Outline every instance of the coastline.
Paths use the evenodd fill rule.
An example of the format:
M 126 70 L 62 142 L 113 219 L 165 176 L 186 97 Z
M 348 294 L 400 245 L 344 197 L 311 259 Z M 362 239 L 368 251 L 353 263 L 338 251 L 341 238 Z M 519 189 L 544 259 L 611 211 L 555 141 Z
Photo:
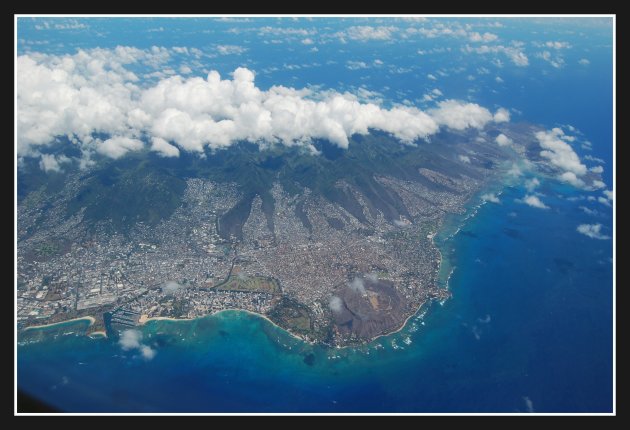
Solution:
M 416 311 L 408 316 L 399 328 L 394 331 L 385 334 L 381 334 L 364 343 L 367 344 L 373 342 L 382 337 L 386 337 L 401 332 L 407 325 L 410 319 L 414 317 L 419 315 L 423 307 L 428 304 L 433 300 L 430 299 L 420 304 Z M 340 349 L 348 347 L 351 345 L 347 345 L 349 346 L 340 347 Z
M 152 317 L 144 319 L 141 318 L 140 325 L 144 325 L 150 321 L 170 321 L 174 322 L 191 321 L 196 319 L 205 318 L 209 316 L 215 316 L 225 312 L 235 311 L 247 313 L 263 319 L 293 337 L 306 343 L 313 344 L 315 343 L 313 341 L 309 341 L 294 333 L 280 326 L 265 315 L 252 311 L 243 309 L 233 308 L 227 308 L 229 309 L 224 309 L 205 315 L 199 317 L 191 318 L 183 318 L 161 317 Z
M 100 331 L 95 331 L 88 334 L 87 336 L 92 338 L 96 338 L 100 337 L 107 338 L 107 333 L 104 331 L 102 331 L 98 330 Z
M 95 317 L 89 316 L 81 317 L 47 324 L 32 326 L 27 327 L 22 330 L 23 332 L 28 331 L 34 329 L 40 329 L 52 327 L 63 324 L 85 320 L 89 321 L 90 323 L 87 327 L 93 326 L 96 321 Z

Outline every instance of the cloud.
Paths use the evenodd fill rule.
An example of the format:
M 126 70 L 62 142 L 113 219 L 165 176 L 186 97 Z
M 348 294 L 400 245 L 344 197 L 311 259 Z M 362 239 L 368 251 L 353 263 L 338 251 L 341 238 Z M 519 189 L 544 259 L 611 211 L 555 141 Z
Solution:
M 339 313 L 342 311 L 343 307 L 343 303 L 342 299 L 336 296 L 332 296 L 329 301 L 329 308 L 335 313 Z
M 192 69 L 189 66 L 185 65 L 181 65 L 179 68 L 179 72 L 183 74 L 190 74 L 192 73 Z
M 352 70 L 365 69 L 369 67 L 365 62 L 361 61 L 347 61 L 346 64 L 346 68 L 350 70 Z
M 55 19 L 54 21 L 44 21 L 40 24 L 36 24 L 35 27 L 36 30 L 81 30 L 91 28 L 86 23 L 81 23 L 74 19 L 66 20 Z
M 537 178 L 533 178 L 531 179 L 530 179 L 525 182 L 525 186 L 529 193 L 533 192 L 536 188 L 540 186 L 540 182 Z
M 599 213 L 597 210 L 588 208 L 588 207 L 583 206 L 579 206 L 579 209 L 589 215 L 598 215 Z
M 437 80 L 436 76 L 435 76 L 432 74 L 428 74 L 427 77 L 428 79 L 433 80 Z
M 410 27 L 405 30 L 405 35 L 407 36 L 420 35 L 427 38 L 448 37 L 468 37 L 468 32 L 458 23 L 449 23 L 447 24 L 440 22 L 429 28 L 425 27 L 416 28 L 414 27 Z
M 119 340 L 119 344 L 123 350 L 128 350 L 137 349 L 141 347 L 142 334 L 139 330 L 130 329 L 121 332 Z
M 477 46 L 473 47 L 467 44 L 462 50 L 467 53 L 488 54 L 496 54 L 500 53 L 508 57 L 512 62 L 514 64 L 519 67 L 525 67 L 529 65 L 528 57 L 519 49 L 515 47 L 500 45 L 496 45 L 492 46 L 486 45 Z
M 498 39 L 498 36 L 495 34 L 487 32 L 481 34 L 477 32 L 473 32 L 469 34 L 469 40 L 473 42 L 490 42 L 494 41 Z
M 239 55 L 247 51 L 248 49 L 244 47 L 235 45 L 218 45 L 216 46 L 217 52 L 221 55 Z
M 121 157 L 130 151 L 137 151 L 143 148 L 143 143 L 139 140 L 126 137 L 115 137 L 108 139 L 98 145 L 96 151 L 109 157 L 116 159 Z
M 589 200 L 592 197 L 592 200 L 596 200 L 607 207 L 611 207 L 611 205 L 610 201 L 606 198 L 601 196 L 596 199 L 592 196 L 589 196 Z
M 501 202 L 497 195 L 493 193 L 489 193 L 481 195 L 481 199 L 484 201 L 493 203 L 498 204 L 502 203 Z
M 603 173 L 604 170 L 602 166 L 600 165 L 592 167 L 589 170 L 594 173 L 599 174 Z
M 38 54 L 19 56 L 17 61 L 18 137 L 18 157 L 39 155 L 38 146 L 51 144 L 57 136 L 65 136 L 77 143 L 87 157 L 94 152 L 113 158 L 119 158 L 130 152 L 144 149 L 143 139 L 151 142 L 151 149 L 165 156 L 177 156 L 177 150 L 202 153 L 208 148 L 214 150 L 225 148 L 239 141 L 274 143 L 312 147 L 312 139 L 326 139 L 342 148 L 347 148 L 351 135 L 368 133 L 371 128 L 391 134 L 404 143 L 411 143 L 437 133 L 441 126 L 462 130 L 469 127 L 482 129 L 489 121 L 505 121 L 509 117 L 501 109 L 495 114 L 476 104 L 450 100 L 440 102 L 435 109 L 425 112 L 411 106 L 395 106 L 387 110 L 372 102 L 362 103 L 355 94 L 273 86 L 264 92 L 256 86 L 254 71 L 239 67 L 225 80 L 214 70 L 204 78 L 196 76 L 186 77 L 176 75 L 144 83 L 124 66 L 141 62 L 151 67 L 163 65 L 169 58 L 169 50 L 159 47 L 143 50 L 127 47 L 118 47 L 112 50 L 79 51 L 74 55 L 53 56 Z M 109 136 L 102 142 L 97 136 Z M 54 163 L 49 162 L 49 169 L 54 169 Z
M 380 26 L 376 27 L 370 26 L 352 26 L 345 31 L 342 35 L 354 40 L 362 41 L 377 40 L 387 40 L 391 39 L 393 34 L 398 28 L 391 26 Z
M 363 280 L 357 277 L 355 277 L 348 285 L 351 290 L 362 295 L 366 294 L 366 292 Z
M 606 161 L 600 158 L 589 155 L 585 155 L 584 158 L 586 160 L 600 163 L 604 164 L 605 162 Z
M 532 207 L 542 209 L 549 209 L 549 207 L 542 202 L 539 197 L 538 197 L 534 195 L 527 195 L 522 199 L 522 203 L 524 203 Z
M 259 35 L 287 36 L 307 36 L 316 34 L 315 30 L 304 29 L 302 28 L 278 27 L 265 26 L 258 29 Z
M 463 155 L 459 155 L 458 157 L 459 161 L 466 163 L 470 163 L 471 161 L 469 156 Z
M 364 278 L 373 283 L 379 282 L 378 281 L 378 275 L 375 273 L 367 273 Z
M 602 224 L 582 224 L 577 227 L 577 231 L 582 234 L 593 239 L 604 240 L 610 239 L 610 237 L 601 233 Z
M 562 181 L 570 184 L 576 187 L 580 188 L 584 186 L 584 181 L 583 181 L 577 177 L 575 173 L 568 171 L 559 175 L 558 179 Z
M 603 181 L 597 180 L 593 180 L 591 184 L 591 187 L 594 189 L 601 189 L 606 187 L 606 185 Z
M 568 42 L 554 41 L 547 41 L 544 45 L 545 47 L 558 50 L 561 49 L 566 49 L 571 48 L 571 46 Z
M 56 156 L 48 154 L 41 154 L 40 162 L 39 163 L 39 167 L 46 172 L 61 172 L 62 170 L 60 164 L 65 163 L 71 162 L 71 159 L 63 155 Z
M 513 142 L 512 140 L 505 135 L 504 134 L 500 134 L 495 138 L 495 142 L 500 146 L 508 146 L 512 144 Z
M 608 200 L 612 201 L 614 198 L 614 192 L 611 190 L 604 190 L 603 193 Z
M 163 293 L 170 295 L 180 290 L 180 289 L 184 287 L 178 283 L 174 281 L 166 281 L 162 288 Z
M 155 350 L 150 347 L 146 345 L 141 345 L 140 350 L 141 354 L 144 359 L 148 361 L 154 358 L 157 352 Z
M 503 122 L 509 122 L 510 120 L 510 113 L 507 109 L 503 108 L 500 108 L 495 112 L 494 117 L 494 122 L 500 123 Z
M 301 40 L 301 43 L 305 45 L 310 45 L 314 44 L 314 41 L 310 38 L 306 38 Z
M 152 143 L 151 150 L 157 152 L 160 156 L 165 157 L 179 157 L 180 152 L 178 148 L 170 144 L 165 140 L 161 138 L 157 137 L 152 137 Z
M 520 167 L 515 163 L 513 163 L 511 167 L 507 172 L 507 174 L 516 177 L 518 177 L 522 175 L 522 171 Z
M 565 62 L 563 58 L 557 55 L 555 57 L 548 51 L 542 51 L 544 52 L 537 53 L 535 57 L 540 58 L 546 61 L 556 68 L 560 68 L 564 66 Z
M 529 397 L 525 396 L 523 399 L 525 403 L 526 407 L 526 412 L 531 413 L 535 412 L 532 401 Z
M 583 58 L 579 60 L 578 63 L 583 66 L 586 66 L 590 64 L 590 61 L 588 59 L 584 58 Z
M 123 350 L 128 351 L 135 350 L 139 350 L 142 357 L 147 361 L 148 361 L 154 358 L 157 352 L 149 346 L 142 343 L 142 333 L 138 330 L 133 329 L 129 329 L 121 332 L 119 340 L 119 344 Z
M 474 128 L 481 129 L 488 123 L 492 121 L 496 121 L 494 116 L 486 109 L 474 103 L 466 103 L 454 100 L 446 100 L 438 103 L 438 108 L 429 110 L 429 113 L 437 124 L 446 126 L 455 130 L 462 130 L 468 128 Z M 499 120 L 502 121 L 505 119 L 504 115 L 500 113 Z
M 551 163 L 560 169 L 575 174 L 572 176 L 583 176 L 587 171 L 586 165 L 582 164 L 578 156 L 570 145 L 564 141 L 568 139 L 560 128 L 555 128 L 550 131 L 539 131 L 534 134 L 543 150 L 540 153 L 541 156 L 548 159 Z

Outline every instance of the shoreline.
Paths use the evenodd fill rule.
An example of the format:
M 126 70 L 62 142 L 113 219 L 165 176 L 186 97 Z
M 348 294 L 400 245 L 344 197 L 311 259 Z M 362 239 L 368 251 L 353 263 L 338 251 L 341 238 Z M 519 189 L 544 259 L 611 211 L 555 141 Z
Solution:
M 86 335 L 93 338 L 98 337 L 102 337 L 107 338 L 107 333 L 104 331 L 98 330 L 100 331 L 95 331 L 88 334 Z
M 68 320 L 61 321 L 47 324 L 31 326 L 25 328 L 21 331 L 23 332 L 34 329 L 40 329 L 52 327 L 58 325 L 85 320 L 87 320 L 91 323 L 87 326 L 89 327 L 95 324 L 96 320 L 93 316 L 85 316 L 84 317 L 80 317 Z
M 433 300 L 429 299 L 422 303 L 415 312 L 408 316 L 403 323 L 397 330 L 384 334 L 379 335 L 370 340 L 364 343 L 367 344 L 373 342 L 382 337 L 385 337 L 396 334 L 402 331 L 407 325 L 410 319 L 418 315 L 422 317 L 423 315 L 419 315 L 423 307 L 428 304 Z M 346 347 L 341 347 L 344 348 Z
M 290 331 L 280 326 L 265 315 L 252 311 L 243 309 L 233 308 L 224 309 L 198 317 L 192 318 L 183 318 L 161 317 L 152 317 L 144 319 L 139 325 L 145 325 L 150 321 L 171 321 L 175 322 L 190 321 L 194 320 L 218 315 L 222 313 L 231 311 L 242 312 L 261 318 L 265 320 L 274 326 L 282 330 L 286 333 L 295 338 L 305 343 L 314 344 L 314 341 L 309 341 Z

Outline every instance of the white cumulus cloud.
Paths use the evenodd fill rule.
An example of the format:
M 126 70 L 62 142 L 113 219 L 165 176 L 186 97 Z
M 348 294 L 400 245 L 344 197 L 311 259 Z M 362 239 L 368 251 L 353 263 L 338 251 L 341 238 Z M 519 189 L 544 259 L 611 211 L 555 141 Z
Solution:
M 374 102 L 361 102 L 355 94 L 274 86 L 265 91 L 256 86 L 254 72 L 246 68 L 237 68 L 229 78 L 222 78 L 218 72 L 212 70 L 206 77 L 174 75 L 140 84 L 140 78 L 125 67 L 139 62 L 159 68 L 169 57 L 169 49 L 157 47 L 146 50 L 128 47 L 118 47 L 112 50 L 97 49 L 60 56 L 37 54 L 20 55 L 17 60 L 18 80 L 17 90 L 18 156 L 39 155 L 38 146 L 51 144 L 56 137 L 65 136 L 72 140 L 88 155 L 95 151 L 108 157 L 119 158 L 130 152 L 144 149 L 143 140 L 151 142 L 150 149 L 162 155 L 175 157 L 182 150 L 202 153 L 206 148 L 217 149 L 225 148 L 239 141 L 274 143 L 312 147 L 312 139 L 326 139 L 342 148 L 347 148 L 351 135 L 366 134 L 372 129 L 385 131 L 405 143 L 412 143 L 438 132 L 440 126 L 461 130 L 470 127 L 480 129 L 491 121 L 500 122 L 509 120 L 509 113 L 501 108 L 494 114 L 478 104 L 451 100 L 441 101 L 434 109 L 424 112 L 413 106 L 397 106 L 387 109 Z M 42 167 L 54 171 L 61 160 L 46 159 Z M 227 52 L 236 50 L 230 45 L 220 45 L 217 49 Z M 180 48 L 177 53 L 193 52 L 193 48 Z M 437 96 L 442 93 L 435 89 L 432 94 Z M 371 30 L 354 30 L 358 34 Z M 98 135 L 108 136 L 102 142 Z
M 134 350 L 138 350 L 143 358 L 148 361 L 154 358 L 157 352 L 149 346 L 142 343 L 142 333 L 138 330 L 133 329 L 129 329 L 121 332 L 119 340 L 119 344 L 123 350 L 128 351 Z
M 375 27 L 371 26 L 352 26 L 345 31 L 345 36 L 353 40 L 363 41 L 374 40 L 387 40 L 391 39 L 393 34 L 398 28 L 391 26 L 379 26 Z
M 473 32 L 468 35 L 471 42 L 490 42 L 494 41 L 498 39 L 498 36 L 495 34 L 487 32 L 481 34 L 478 32 Z
M 335 313 L 339 313 L 342 311 L 343 307 L 343 303 L 342 299 L 336 296 L 332 296 L 329 301 L 329 308 Z
M 355 277 L 348 285 L 352 291 L 356 292 L 360 294 L 364 295 L 366 292 L 363 280 L 361 278 Z
M 589 170 L 594 173 L 599 174 L 603 173 L 604 170 L 602 166 L 600 165 L 590 168 Z
M 608 200 L 612 201 L 614 198 L 614 192 L 611 190 L 604 190 L 603 193 Z
M 493 193 L 486 193 L 488 194 L 484 194 L 481 196 L 482 200 L 493 203 L 498 204 L 502 203 L 497 195 Z
M 563 182 L 569 183 L 570 184 L 576 187 L 580 188 L 584 186 L 584 181 L 583 181 L 577 177 L 575 173 L 570 171 L 568 171 L 561 174 L 560 174 L 558 178 Z
M 493 120 L 493 115 L 486 109 L 475 103 L 465 103 L 454 100 L 446 100 L 438 103 L 438 108 L 430 110 L 429 113 L 438 124 L 443 125 L 456 130 L 462 130 L 470 127 L 475 128 L 482 128 L 488 123 Z
M 146 345 L 141 345 L 140 350 L 142 356 L 146 361 L 150 360 L 154 358 L 157 352 L 153 349 L 150 347 Z
M 500 134 L 495 138 L 495 142 L 500 146 L 508 146 L 512 144 L 513 143 L 511 139 L 509 138 L 504 134 Z
M 161 138 L 157 137 L 152 137 L 152 143 L 151 150 L 157 152 L 160 156 L 165 157 L 178 157 L 180 153 L 178 148 L 170 144 L 165 140 Z
M 508 57 L 516 66 L 525 67 L 529 65 L 529 58 L 519 48 L 511 46 L 497 45 L 492 46 L 488 45 L 474 46 L 466 45 L 463 49 L 464 52 L 482 54 L 502 54 Z
M 221 55 L 239 55 L 247 51 L 247 48 L 241 46 L 235 45 L 218 45 L 216 46 L 217 52 Z
M 142 337 L 142 333 L 137 330 L 130 329 L 121 332 L 119 340 L 119 344 L 123 350 L 130 350 L 140 348 Z
M 541 156 L 548 159 L 552 164 L 565 171 L 573 173 L 576 176 L 583 176 L 587 171 L 586 165 L 582 164 L 578 156 L 570 145 L 564 140 L 567 140 L 562 129 L 555 128 L 550 131 L 539 131 L 534 134 L 543 150 L 540 153 Z
M 547 41 L 544 45 L 545 47 L 558 50 L 560 49 L 564 49 L 571 48 L 571 46 L 568 42 L 558 41 Z
M 503 108 L 500 108 L 495 112 L 494 117 L 494 121 L 498 123 L 505 122 L 509 122 L 510 120 L 510 113 L 507 109 Z
M 532 207 L 538 208 L 541 209 L 549 209 L 549 207 L 543 203 L 539 197 L 534 195 L 526 195 L 522 200 L 522 202 Z
M 143 144 L 141 140 L 118 136 L 106 140 L 97 146 L 97 152 L 112 158 L 116 159 L 121 157 L 130 151 L 137 151 L 143 148 Z
M 166 294 L 172 294 L 184 287 L 178 283 L 174 281 L 168 281 L 166 282 L 165 282 L 162 288 L 162 291 Z
M 537 178 L 533 178 L 526 181 L 525 184 L 526 189 L 531 193 L 532 192 L 539 186 L 540 186 L 540 182 Z
M 62 172 L 61 164 L 71 162 L 71 159 L 63 155 L 56 156 L 49 154 L 42 154 L 40 160 L 39 164 L 40 168 L 46 172 Z
M 606 240 L 611 238 L 609 236 L 605 235 L 601 232 L 602 225 L 598 223 L 599 224 L 582 224 L 577 227 L 577 231 L 582 234 L 593 239 Z

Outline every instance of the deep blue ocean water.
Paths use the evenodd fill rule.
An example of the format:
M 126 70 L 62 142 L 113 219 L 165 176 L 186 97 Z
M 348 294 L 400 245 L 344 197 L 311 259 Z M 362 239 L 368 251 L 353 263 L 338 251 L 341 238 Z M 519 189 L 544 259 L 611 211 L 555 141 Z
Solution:
M 527 194 L 521 182 L 505 185 L 500 204 L 482 204 L 472 218 L 453 218 L 438 241 L 445 258 L 444 277 L 455 267 L 448 284 L 454 296 L 443 304 L 435 304 L 410 321 L 402 331 L 357 349 L 328 350 L 302 343 L 262 319 L 246 313 L 229 312 L 188 322 L 152 321 L 143 328 L 144 341 L 158 351 L 149 362 L 108 339 L 81 336 L 85 322 L 28 333 L 18 344 L 18 382 L 21 389 L 65 411 L 305 412 L 603 412 L 612 411 L 612 240 L 593 240 L 575 231 L 579 224 L 603 223 L 603 233 L 612 236 L 612 209 L 585 197 L 602 193 L 588 193 L 545 179 L 539 191 L 549 210 L 536 209 L 514 201 Z M 263 89 L 275 84 L 299 87 L 318 84 L 326 89 L 352 90 L 361 85 L 380 92 L 387 103 L 409 100 L 423 108 L 422 95 L 432 88 L 440 88 L 447 98 L 467 99 L 491 108 L 502 106 L 515 109 L 511 120 L 541 124 L 547 128 L 569 124 L 582 131 L 581 140 L 592 141 L 592 151 L 573 145 L 579 156 L 591 155 L 605 160 L 603 177 L 609 190 L 612 186 L 612 40 L 609 26 L 569 22 L 548 24 L 521 20 L 501 20 L 506 26 L 492 30 L 505 39 L 525 41 L 530 67 L 514 68 L 504 56 L 502 67 L 491 67 L 488 58 L 460 54 L 460 42 L 448 39 L 401 40 L 397 43 L 379 42 L 320 43 L 316 54 L 303 47 L 299 38 L 288 44 L 274 44 L 254 33 L 230 34 L 227 29 L 255 24 L 166 20 L 107 21 L 83 20 L 94 33 L 39 31 L 34 26 L 43 20 L 23 20 L 18 31 L 18 52 L 73 53 L 77 48 L 129 46 L 193 46 L 206 50 L 221 42 L 248 46 L 246 55 L 205 58 L 194 73 L 204 77 L 207 69 L 217 69 L 226 77 L 235 67 L 246 66 L 257 71 L 256 82 Z M 546 40 L 567 40 L 574 48 L 561 52 L 567 66 L 557 70 L 535 56 L 531 43 Z M 341 30 L 353 23 L 332 21 L 292 22 L 269 19 L 259 25 Z M 384 69 L 349 70 L 346 60 L 371 62 L 376 59 L 384 60 Z M 451 46 L 452 52 L 418 56 L 417 51 Z M 587 67 L 577 66 L 580 57 L 591 61 Z M 579 206 L 598 211 L 589 216 Z M 426 79 L 429 73 L 439 76 L 437 81 Z M 393 67 L 410 69 L 400 75 Z M 284 66 L 293 64 L 303 65 L 298 70 Z M 469 213 L 478 207 L 473 201 Z

